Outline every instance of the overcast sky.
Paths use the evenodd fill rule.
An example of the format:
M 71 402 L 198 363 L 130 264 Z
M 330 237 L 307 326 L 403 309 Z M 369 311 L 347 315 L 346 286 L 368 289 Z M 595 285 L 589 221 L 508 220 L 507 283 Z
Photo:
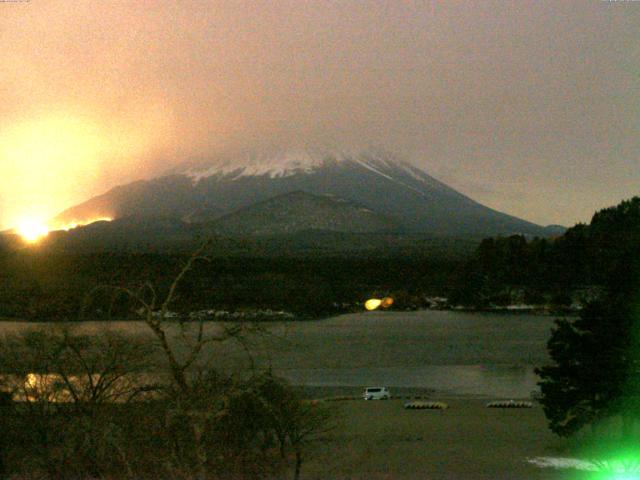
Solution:
M 388 1 L 307 1 L 299 0 L 141 1 L 32 0 L 28 2 L 0 2 L 0 226 L 7 226 L 21 215 L 49 215 L 122 182 L 155 175 L 194 157 L 213 157 L 221 151 L 302 148 L 350 149 L 374 146 L 394 151 L 458 190 L 491 207 L 542 224 L 587 222 L 594 211 L 640 193 L 640 1 Z

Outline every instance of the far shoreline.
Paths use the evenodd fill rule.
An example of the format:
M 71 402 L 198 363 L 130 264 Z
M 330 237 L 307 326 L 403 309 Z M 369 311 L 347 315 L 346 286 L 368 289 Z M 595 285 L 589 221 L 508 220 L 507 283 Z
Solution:
M 291 318 L 274 318 L 254 319 L 223 320 L 212 318 L 201 319 L 170 317 L 164 319 L 168 324 L 179 323 L 197 323 L 201 321 L 205 323 L 232 323 L 236 322 L 259 323 L 288 323 L 321 321 L 348 315 L 384 313 L 395 314 L 410 313 L 446 312 L 502 314 L 506 316 L 515 316 L 521 314 L 544 317 L 577 317 L 581 309 L 565 309 L 557 310 L 542 306 L 533 306 L 525 308 L 515 305 L 502 307 L 472 307 L 456 306 L 445 308 L 399 309 L 380 310 L 370 311 L 364 310 L 338 312 L 331 314 L 314 317 L 302 315 Z M 144 323 L 145 319 L 137 317 L 131 318 L 91 319 L 30 319 L 10 317 L 0 317 L 0 323 L 67 324 L 129 322 L 139 322 Z

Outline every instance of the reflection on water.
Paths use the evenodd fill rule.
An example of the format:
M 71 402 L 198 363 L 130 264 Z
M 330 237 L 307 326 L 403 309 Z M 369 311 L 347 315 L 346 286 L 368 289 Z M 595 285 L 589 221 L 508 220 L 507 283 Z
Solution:
M 466 395 L 483 396 L 490 398 L 519 398 L 528 397 L 536 388 L 537 377 L 531 367 L 517 366 L 448 365 L 444 366 L 427 366 L 410 368 L 384 367 L 364 369 L 289 369 L 277 372 L 293 384 L 324 387 L 363 387 L 369 385 L 383 385 L 393 387 L 422 388 L 435 390 L 438 394 L 450 396 Z M 100 379 L 98 375 L 94 375 L 90 382 L 89 377 L 75 376 L 64 377 L 57 374 L 41 374 L 29 373 L 26 377 L 2 376 L 3 384 L 12 386 L 14 400 L 22 401 L 40 401 L 53 403 L 90 400 Z M 108 391 L 102 392 L 102 397 L 117 401 L 125 401 L 139 386 L 152 383 L 158 378 L 147 374 L 144 378 L 123 378 Z
M 347 369 L 291 369 L 278 372 L 293 383 L 314 386 L 352 386 L 381 385 L 397 387 L 427 388 L 436 390 L 439 394 L 456 396 L 463 395 L 485 396 L 489 398 L 520 398 L 529 397 L 536 388 L 537 377 L 533 371 L 533 367 L 521 366 L 448 365 L 428 365 L 420 367 L 390 367 Z
M 547 361 L 546 345 L 554 318 L 522 314 L 513 315 L 444 311 L 402 312 L 375 312 L 345 315 L 316 321 L 294 322 L 263 322 L 267 334 L 252 344 L 253 359 L 263 366 L 267 365 L 294 384 L 322 386 L 360 386 L 384 384 L 390 386 L 434 389 L 449 395 L 480 395 L 499 398 L 526 398 L 537 388 L 534 367 Z M 78 333 L 100 333 L 106 328 L 132 336 L 152 336 L 144 322 L 86 322 L 77 326 Z M 231 360 L 246 356 L 245 351 L 231 345 L 211 344 L 204 353 L 215 360 L 214 365 L 229 367 Z M 36 325 L 20 322 L 0 322 L 0 334 L 21 332 Z M 219 323 L 211 322 L 206 325 L 206 332 L 210 334 L 221 328 Z M 168 324 L 169 336 L 178 337 L 177 324 Z
M 13 400 L 18 401 L 52 403 L 87 402 L 125 402 L 130 400 L 134 397 L 138 399 L 142 397 L 141 389 L 145 389 L 144 396 L 149 394 L 148 389 L 144 388 L 154 384 L 160 378 L 156 375 L 148 374 L 141 374 L 113 377 L 96 374 L 88 375 L 65 375 L 54 373 L 41 374 L 37 373 L 29 373 L 25 375 L 0 375 L 0 384 L 3 390 L 12 394 Z
M 11 393 L 14 400 L 19 401 L 53 403 L 65 403 L 74 401 L 74 393 L 79 392 L 86 391 L 87 385 L 99 380 L 96 375 L 90 380 L 86 378 L 75 376 L 64 376 L 59 374 L 47 373 L 49 374 L 29 373 L 25 375 L 4 375 L 0 376 L 0 383 L 3 387 L 3 390 Z

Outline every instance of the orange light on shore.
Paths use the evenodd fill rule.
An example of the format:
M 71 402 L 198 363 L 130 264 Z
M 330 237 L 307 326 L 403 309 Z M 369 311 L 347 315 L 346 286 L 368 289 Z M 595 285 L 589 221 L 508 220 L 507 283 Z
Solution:
M 366 301 L 364 305 L 366 310 L 371 311 L 375 310 L 381 307 L 385 309 L 391 306 L 394 302 L 393 297 L 385 297 L 382 299 L 373 298 Z
M 382 304 L 382 300 L 373 298 L 366 301 L 364 305 L 366 310 L 370 311 L 375 310 Z
M 384 297 L 381 302 L 381 307 L 384 308 L 389 308 L 392 304 L 393 306 L 394 301 L 392 297 Z

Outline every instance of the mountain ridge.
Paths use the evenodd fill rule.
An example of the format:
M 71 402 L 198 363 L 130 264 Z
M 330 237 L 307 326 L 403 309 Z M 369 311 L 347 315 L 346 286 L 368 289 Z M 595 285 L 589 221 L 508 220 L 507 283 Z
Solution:
M 432 177 L 426 172 L 386 152 L 366 152 L 359 154 L 312 154 L 304 152 L 264 158 L 247 158 L 244 163 L 222 158 L 198 169 L 192 165 L 173 170 L 169 175 L 117 187 L 63 212 L 57 218 L 64 222 L 78 222 L 99 216 L 120 217 L 129 215 L 173 217 L 183 219 L 212 220 L 277 196 L 297 191 L 304 191 L 311 195 L 331 195 L 365 207 L 383 217 L 397 219 L 399 230 L 436 236 L 519 234 L 546 236 L 545 228 L 535 224 L 492 209 L 481 204 Z M 205 212 L 213 218 L 199 216 L 194 212 Z

